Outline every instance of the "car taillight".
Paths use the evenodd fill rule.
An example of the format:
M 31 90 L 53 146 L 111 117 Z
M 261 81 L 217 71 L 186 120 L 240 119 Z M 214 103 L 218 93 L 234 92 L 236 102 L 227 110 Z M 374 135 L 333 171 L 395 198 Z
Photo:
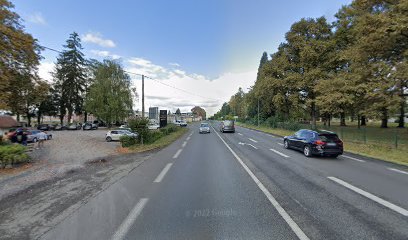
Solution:
M 326 143 L 320 140 L 316 140 L 314 143 L 314 144 L 319 145 L 323 145 Z

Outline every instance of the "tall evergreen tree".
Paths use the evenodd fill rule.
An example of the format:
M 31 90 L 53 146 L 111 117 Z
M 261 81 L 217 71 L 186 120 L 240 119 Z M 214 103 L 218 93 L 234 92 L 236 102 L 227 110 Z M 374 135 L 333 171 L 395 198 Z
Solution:
M 63 51 L 57 59 L 56 68 L 55 70 L 56 86 L 60 94 L 61 104 L 60 103 L 61 116 L 65 110 L 61 109 L 66 107 L 68 116 L 68 122 L 70 122 L 74 112 L 77 114 L 81 114 L 83 110 L 84 95 L 86 82 L 86 62 L 84 58 L 84 54 L 81 52 L 82 48 L 79 36 L 76 32 L 73 32 L 67 40 Z

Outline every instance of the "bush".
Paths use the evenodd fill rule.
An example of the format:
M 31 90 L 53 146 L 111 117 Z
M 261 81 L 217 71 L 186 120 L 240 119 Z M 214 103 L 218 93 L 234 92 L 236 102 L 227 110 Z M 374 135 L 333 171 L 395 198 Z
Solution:
M 0 148 L 0 166 L 4 166 L 8 164 L 14 164 L 26 162 L 29 160 L 29 156 L 25 153 L 26 149 L 24 146 L 16 144 L 11 144 L 7 145 L 1 145 Z
M 128 136 L 121 136 L 120 138 L 121 146 L 124 147 L 129 147 L 136 144 L 139 141 L 136 138 Z
M 146 138 L 144 142 L 144 143 L 149 144 L 154 142 L 164 136 L 166 135 L 160 131 L 152 131 L 154 132 L 149 132 L 149 133 Z
M 168 135 L 172 133 L 177 131 L 180 128 L 174 124 L 168 124 L 166 127 L 162 128 L 160 128 L 160 133 L 161 131 L 164 135 Z

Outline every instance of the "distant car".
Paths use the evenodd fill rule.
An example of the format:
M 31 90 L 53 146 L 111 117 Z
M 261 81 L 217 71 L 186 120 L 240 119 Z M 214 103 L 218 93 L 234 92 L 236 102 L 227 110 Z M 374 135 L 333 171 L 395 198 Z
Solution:
M 57 124 L 54 129 L 56 131 L 66 130 L 67 128 L 67 126 L 65 125 Z
M 284 136 L 284 147 L 288 149 L 291 148 L 304 152 L 303 153 L 306 157 L 310 157 L 314 155 L 329 156 L 336 157 L 339 155 L 343 154 L 343 142 L 341 141 L 336 133 L 328 131 L 318 131 L 303 129 L 296 132 L 293 136 Z
M 120 140 L 120 137 L 124 136 L 128 136 L 136 138 L 138 137 L 138 134 L 136 133 L 131 132 L 127 130 L 124 130 L 120 129 L 118 130 L 112 130 L 107 132 L 105 138 L 107 142 L 116 141 Z
M 93 128 L 92 127 L 92 123 L 84 123 L 82 127 L 83 130 L 92 130 Z
M 173 122 L 176 126 L 180 126 L 181 121 L 180 120 L 176 120 Z
M 201 123 L 199 128 L 199 132 L 200 134 L 203 133 L 210 133 L 210 127 L 208 123 Z
M 160 128 L 160 125 L 156 123 L 149 123 L 148 125 L 148 129 L 151 130 L 156 130 Z
M 48 124 L 40 124 L 37 126 L 37 130 L 49 131 L 50 129 L 50 125 Z
M 181 128 L 182 127 L 186 127 L 187 126 L 187 122 L 183 120 L 179 122 L 181 123 L 179 124 Z
M 235 131 L 234 121 L 230 120 L 226 120 L 222 122 L 221 123 L 220 128 L 220 132 L 224 133 L 225 132 L 230 132 L 234 133 Z
M 81 125 L 74 123 L 73 123 L 69 125 L 67 129 L 70 130 L 77 130 L 81 128 Z

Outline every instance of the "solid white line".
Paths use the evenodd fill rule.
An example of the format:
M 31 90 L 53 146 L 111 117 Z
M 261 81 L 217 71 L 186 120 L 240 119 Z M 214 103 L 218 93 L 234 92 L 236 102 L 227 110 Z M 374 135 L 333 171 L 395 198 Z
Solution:
M 284 144 L 282 143 L 278 143 L 280 142 L 276 143 L 282 146 L 284 146 Z
M 398 172 L 403 174 L 407 174 L 408 176 L 408 172 L 407 172 L 393 168 L 386 168 L 392 171 Z
M 248 137 L 249 140 L 255 143 L 257 143 L 257 141 L 253 139 L 249 138 Z
M 183 148 L 186 146 L 187 142 L 188 141 L 184 141 L 182 145 Z
M 372 194 L 367 192 L 348 183 L 340 179 L 333 177 L 327 177 L 331 180 L 338 183 L 343 186 L 368 198 L 380 204 L 397 212 L 405 216 L 408 216 L 408 210 L 402 208 L 394 204 L 387 201 Z
M 163 169 L 160 173 L 156 178 L 154 181 L 154 182 L 159 183 L 157 182 L 161 182 L 165 175 L 168 171 L 172 165 L 172 163 L 168 163 Z
M 365 160 L 363 160 L 352 157 L 346 155 L 342 155 L 342 157 L 343 157 L 353 160 L 360 162 L 365 162 Z
M 278 154 L 284 157 L 289 158 L 289 156 L 282 153 L 276 150 L 271 148 L 270 150 L 276 153 L 277 154 Z
M 290 216 L 281 206 L 277 201 L 272 195 L 260 181 L 252 172 L 248 167 L 241 159 L 222 138 L 216 131 L 217 135 L 225 145 L 227 148 L 246 171 L 257 185 L 260 189 L 265 195 L 278 212 L 287 223 L 300 240 L 309 240 L 309 239 L 296 223 Z
M 140 214 L 149 199 L 147 198 L 143 198 L 139 200 L 139 201 L 131 211 L 126 218 L 122 223 L 111 239 L 114 240 L 120 240 L 124 239 L 131 226 L 132 226 L 135 221 Z
M 243 136 L 243 134 L 242 133 L 238 133 L 238 135 Z
M 182 151 L 182 149 L 179 149 L 173 157 L 173 159 L 175 159 L 179 156 Z
M 251 144 L 246 144 L 248 145 L 254 148 L 254 149 L 258 149 L 258 148 Z

